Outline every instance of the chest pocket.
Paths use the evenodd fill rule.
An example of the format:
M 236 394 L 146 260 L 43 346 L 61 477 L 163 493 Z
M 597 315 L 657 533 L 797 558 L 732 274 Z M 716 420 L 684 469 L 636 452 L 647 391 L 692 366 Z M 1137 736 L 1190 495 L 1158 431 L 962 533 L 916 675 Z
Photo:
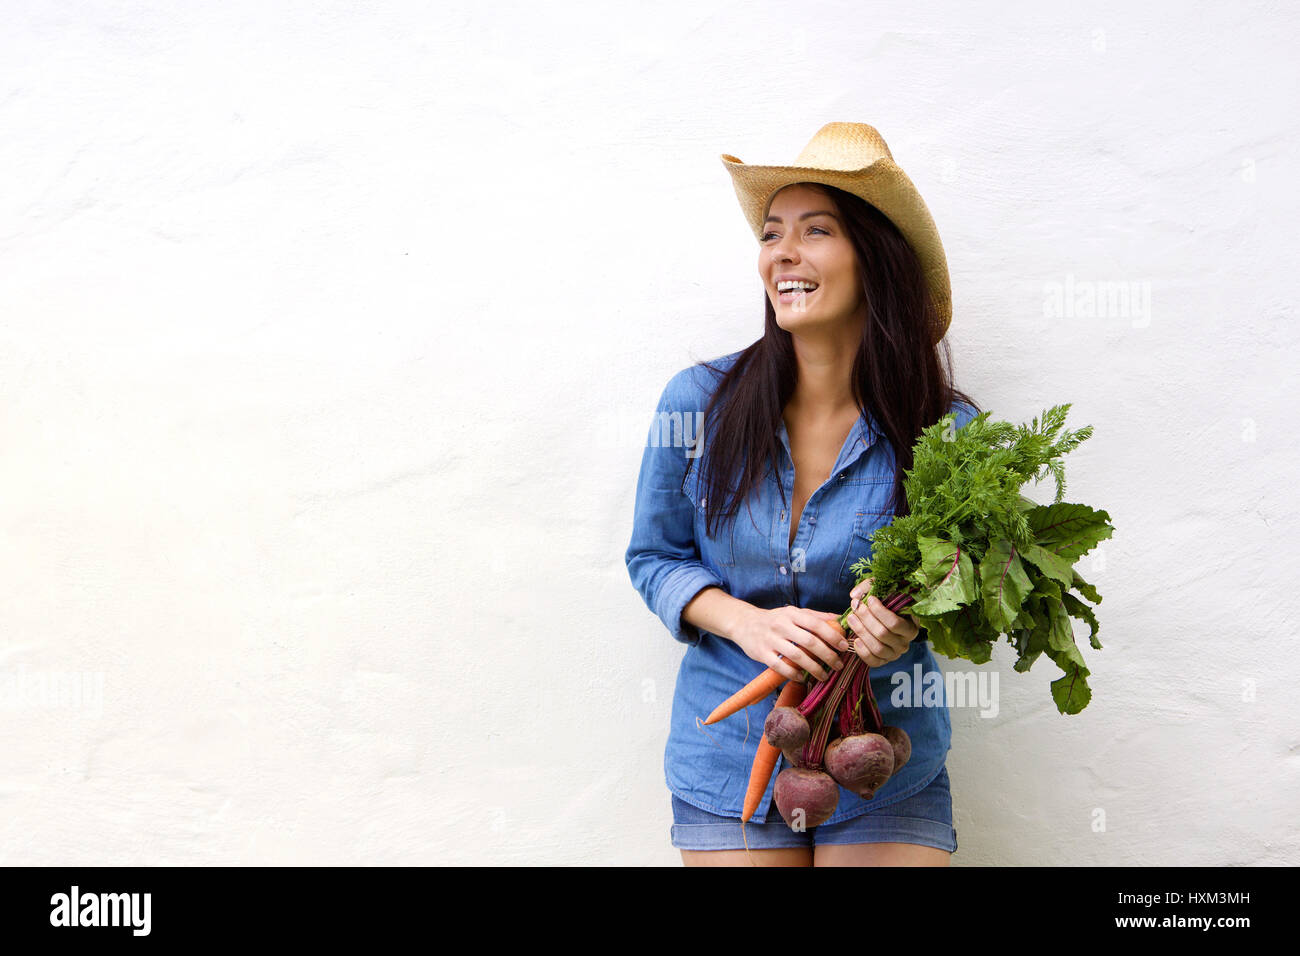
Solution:
M 891 523 L 893 516 L 893 512 L 881 511 L 860 511 L 855 516 L 853 532 L 843 563 L 840 576 L 841 583 L 846 587 L 851 588 L 855 581 L 850 569 L 859 559 L 870 558 L 872 552 L 871 537 L 876 530 Z
M 731 567 L 735 565 L 734 529 L 736 524 L 736 519 L 723 517 L 716 519 L 715 532 L 711 537 L 706 532 L 707 489 L 698 469 L 693 468 L 686 481 L 685 491 L 695 510 L 695 529 L 696 539 L 702 558 L 718 567 Z
M 893 486 L 893 473 L 847 480 L 842 487 L 852 500 L 853 517 L 852 534 L 842 562 L 840 573 L 840 584 L 849 589 L 855 582 L 850 569 L 859 559 L 870 558 L 872 552 L 871 539 L 874 532 L 892 522 L 895 513 L 889 507 Z

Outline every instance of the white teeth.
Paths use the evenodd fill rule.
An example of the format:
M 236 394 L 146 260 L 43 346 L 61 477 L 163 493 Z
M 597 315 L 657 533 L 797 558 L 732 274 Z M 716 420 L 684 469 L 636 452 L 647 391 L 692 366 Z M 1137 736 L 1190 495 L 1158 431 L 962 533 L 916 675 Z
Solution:
M 782 280 L 777 283 L 778 292 L 797 291 L 811 291 L 817 288 L 817 284 L 800 280 Z

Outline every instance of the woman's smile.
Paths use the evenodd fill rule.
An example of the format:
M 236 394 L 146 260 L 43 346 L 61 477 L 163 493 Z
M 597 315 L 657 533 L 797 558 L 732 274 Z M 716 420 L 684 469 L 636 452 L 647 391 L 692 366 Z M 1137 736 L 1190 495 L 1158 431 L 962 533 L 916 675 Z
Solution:
M 819 287 L 815 284 L 806 282 L 793 282 L 788 281 L 778 281 L 777 286 L 778 292 L 777 297 L 779 302 L 788 304 L 801 303 L 805 308 L 809 300 L 816 292 Z

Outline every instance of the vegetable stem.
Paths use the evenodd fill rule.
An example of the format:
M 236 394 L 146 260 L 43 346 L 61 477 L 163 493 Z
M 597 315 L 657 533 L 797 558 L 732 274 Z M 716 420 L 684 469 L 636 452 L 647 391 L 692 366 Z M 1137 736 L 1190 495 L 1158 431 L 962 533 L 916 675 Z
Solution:
M 826 683 L 834 685 L 825 695 L 825 705 L 821 707 L 813 727 L 811 736 L 803 751 L 803 757 L 807 765 L 814 769 L 820 769 L 832 726 L 835 722 L 837 711 L 855 676 L 863 665 L 859 657 L 845 653 L 852 658 Z

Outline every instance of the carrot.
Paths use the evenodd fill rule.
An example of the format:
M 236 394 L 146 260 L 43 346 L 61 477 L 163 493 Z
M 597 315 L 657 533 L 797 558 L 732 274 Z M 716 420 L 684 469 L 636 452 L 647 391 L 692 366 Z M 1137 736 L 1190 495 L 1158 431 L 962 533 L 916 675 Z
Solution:
M 780 686 L 787 679 L 771 668 L 765 670 L 757 677 L 714 709 L 703 724 L 711 724 L 731 715 L 746 707 L 763 699 Z
M 769 743 L 765 735 L 760 737 L 743 806 L 741 821 L 746 822 L 752 817 L 761 799 L 781 751 Z M 806 689 L 804 684 L 794 681 L 788 681 L 779 695 L 775 706 L 795 706 L 803 700 Z

